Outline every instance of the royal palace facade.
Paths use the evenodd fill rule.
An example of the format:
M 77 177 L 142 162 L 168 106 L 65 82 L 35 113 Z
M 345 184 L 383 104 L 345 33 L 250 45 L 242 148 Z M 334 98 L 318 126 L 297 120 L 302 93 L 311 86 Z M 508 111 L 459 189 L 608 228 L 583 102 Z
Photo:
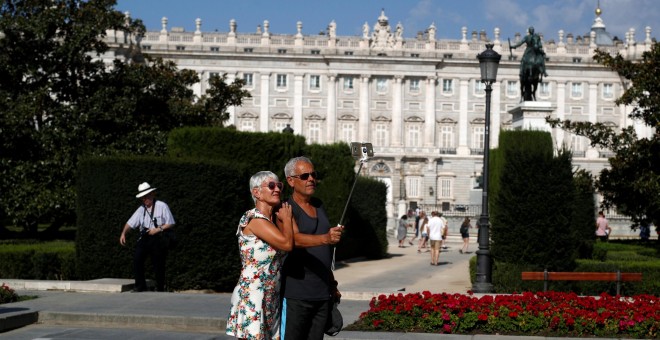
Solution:
M 485 43 L 494 43 L 494 49 L 503 56 L 492 92 L 490 146 L 497 147 L 499 132 L 516 127 L 512 113 L 520 108 L 519 66 L 524 47 L 510 51 L 508 42 L 495 27 L 492 38 L 485 32 L 470 32 L 463 26 L 454 40 L 436 39 L 436 27 L 432 24 L 413 38 L 403 37 L 403 25 L 391 25 L 383 11 L 373 26 L 365 23 L 362 36 L 337 36 L 334 20 L 321 34 L 304 34 L 302 22 L 294 23 L 298 33 L 286 35 L 271 32 L 267 20 L 251 33 L 238 32 L 235 20 L 230 21 L 227 32 L 203 32 L 201 19 L 197 19 L 194 33 L 167 26 L 167 19 L 163 18 L 161 31 L 149 31 L 138 41 L 119 32 L 109 32 L 107 40 L 113 48 L 104 58 L 126 57 L 127 46 L 135 45 L 148 54 L 174 61 L 181 67 L 197 71 L 201 80 L 193 89 L 199 96 L 207 90 L 209 76 L 226 73 L 230 82 L 239 77 L 245 80 L 245 88 L 253 95 L 239 107 L 231 107 L 228 124 L 242 131 L 281 131 L 289 126 L 295 134 L 303 135 L 308 143 L 369 142 L 373 144 L 375 156 L 366 164 L 361 174 L 376 178 L 388 184 L 387 210 L 391 219 L 417 206 L 442 210 L 448 213 L 468 213 L 478 216 L 482 195 L 477 183 L 482 171 L 485 128 L 485 85 L 481 82 L 477 54 L 485 50 Z M 548 114 L 554 117 L 579 121 L 601 122 L 616 128 L 635 126 L 642 137 L 652 132 L 628 118 L 631 107 L 615 105 L 615 101 L 628 85 L 615 73 L 594 62 L 592 56 L 597 48 L 622 55 L 629 59 L 639 59 L 652 45 L 651 28 L 647 27 L 638 41 L 633 29 L 626 33 L 625 41 L 613 38 L 606 30 L 598 9 L 593 24 L 585 24 L 586 35 L 576 36 L 559 30 L 556 37 L 542 36 L 549 76 L 544 78 L 537 91 L 537 101 L 548 108 Z M 541 126 L 551 133 L 557 149 L 566 146 L 573 150 L 575 166 L 597 173 L 606 166 L 610 151 L 590 147 L 588 140 L 565 131 Z M 519 34 L 511 38 L 511 45 L 521 40 Z

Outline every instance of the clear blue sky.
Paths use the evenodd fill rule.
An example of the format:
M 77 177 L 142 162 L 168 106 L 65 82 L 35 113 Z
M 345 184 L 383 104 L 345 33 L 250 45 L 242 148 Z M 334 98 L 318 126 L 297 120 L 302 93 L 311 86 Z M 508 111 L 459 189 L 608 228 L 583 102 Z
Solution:
M 160 30 L 162 17 L 168 17 L 168 27 L 182 27 L 187 31 L 194 31 L 196 18 L 202 19 L 202 31 L 228 32 L 230 19 L 236 19 L 239 33 L 255 32 L 257 25 L 268 19 L 271 33 L 296 33 L 296 21 L 303 22 L 303 34 L 316 34 L 325 30 L 332 19 L 337 23 L 337 35 L 362 35 L 362 24 L 368 22 L 371 31 L 383 7 L 393 29 L 399 21 L 404 27 L 404 37 L 414 37 L 417 31 L 423 31 L 433 22 L 437 28 L 436 38 L 441 39 L 461 39 L 461 26 L 466 26 L 469 32 L 485 30 L 492 39 L 494 27 L 500 27 L 502 40 L 513 36 L 516 32 L 525 33 L 527 27 L 532 25 L 548 39 L 558 39 L 558 30 L 563 29 L 566 34 L 583 35 L 588 33 L 595 17 L 594 12 L 600 1 L 601 16 L 609 32 L 623 40 L 628 29 L 635 28 L 635 39 L 642 42 L 645 38 L 645 26 L 651 26 L 653 37 L 660 37 L 660 0 L 654 0 L 377 0 L 229 0 L 118 0 L 116 8 L 122 12 L 129 11 L 132 17 L 142 19 L 149 30 Z

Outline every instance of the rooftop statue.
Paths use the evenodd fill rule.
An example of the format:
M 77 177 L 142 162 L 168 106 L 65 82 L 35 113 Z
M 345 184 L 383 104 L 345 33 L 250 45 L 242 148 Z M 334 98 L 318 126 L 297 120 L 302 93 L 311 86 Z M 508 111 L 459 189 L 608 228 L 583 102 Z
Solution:
M 538 84 L 544 77 L 548 77 L 545 66 L 545 53 L 543 50 L 541 39 L 535 32 L 534 27 L 529 26 L 528 34 L 517 43 L 512 45 L 509 40 L 509 45 L 510 51 L 526 43 L 526 47 L 520 65 L 521 101 L 536 101 L 535 95 Z

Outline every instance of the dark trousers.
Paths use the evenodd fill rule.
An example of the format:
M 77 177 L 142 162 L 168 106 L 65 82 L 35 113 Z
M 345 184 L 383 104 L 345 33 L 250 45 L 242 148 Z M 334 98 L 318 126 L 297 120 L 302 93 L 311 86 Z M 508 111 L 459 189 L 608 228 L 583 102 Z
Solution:
M 308 340 L 323 339 L 330 308 L 330 300 L 315 301 L 299 300 L 286 298 L 286 316 L 284 321 L 285 325 L 285 331 L 282 340 Z
M 141 237 L 136 246 L 135 250 L 134 259 L 135 289 L 138 290 L 143 291 L 147 289 L 145 276 L 145 264 L 147 257 L 150 257 L 153 265 L 153 269 L 155 273 L 156 285 L 156 291 L 164 291 L 165 285 L 165 266 L 167 254 L 167 249 L 162 241 L 162 236 L 159 234 L 153 236 L 145 235 Z

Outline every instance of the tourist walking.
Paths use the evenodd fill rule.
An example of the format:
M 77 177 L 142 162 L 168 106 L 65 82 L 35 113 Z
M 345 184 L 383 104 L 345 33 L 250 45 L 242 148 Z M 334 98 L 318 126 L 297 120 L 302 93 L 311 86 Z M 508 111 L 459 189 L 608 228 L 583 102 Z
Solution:
M 408 217 L 405 213 L 404 215 L 402 215 L 398 223 L 397 234 L 397 239 L 399 244 L 399 248 L 405 248 L 404 243 L 405 245 L 405 240 L 407 235 L 408 221 L 407 223 Z
M 461 249 L 458 251 L 462 254 L 466 254 L 468 250 L 469 242 L 469 229 L 472 228 L 469 217 L 465 217 L 465 218 L 460 228 L 460 233 L 463 240 L 463 245 Z
M 445 226 L 443 220 L 439 216 L 437 211 L 432 211 L 431 216 L 428 223 L 429 229 L 429 237 L 431 249 L 431 260 L 430 264 L 435 266 L 439 265 L 439 257 L 441 249 L 442 237 L 443 230 Z

